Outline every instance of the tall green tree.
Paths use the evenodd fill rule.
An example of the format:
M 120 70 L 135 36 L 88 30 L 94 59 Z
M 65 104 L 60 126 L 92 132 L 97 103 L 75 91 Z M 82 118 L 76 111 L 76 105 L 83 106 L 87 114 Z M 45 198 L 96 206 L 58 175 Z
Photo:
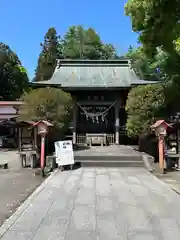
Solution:
M 180 36 L 180 1 L 176 0 L 172 1 L 168 0 L 129 0 L 125 6 L 126 15 L 130 17 L 132 22 L 132 26 L 133 30 L 139 34 L 139 39 L 142 44 L 147 57 L 151 59 L 157 56 L 157 60 L 153 65 L 161 65 L 160 68 L 164 75 L 166 80 L 168 80 L 166 88 L 166 92 L 169 92 L 166 96 L 166 101 L 170 109 L 174 109 L 174 112 L 179 111 L 179 104 L 177 100 L 180 96 Z
M 35 71 L 35 76 L 34 81 L 38 81 L 49 80 L 51 77 L 54 71 L 56 65 L 56 61 L 57 59 L 62 57 L 61 52 L 61 47 L 60 40 L 59 36 L 58 36 L 55 28 L 49 28 L 49 29 L 45 35 L 44 39 L 44 43 L 41 43 L 42 50 L 39 56 L 38 63 L 37 67 Z
M 130 58 L 131 59 L 132 65 L 137 74 L 141 79 L 148 80 L 154 80 L 158 81 L 160 80 L 164 80 L 167 78 L 167 74 L 165 72 L 165 67 L 167 63 L 167 55 L 160 49 L 158 50 L 156 55 L 153 57 L 149 58 L 146 54 L 144 50 L 143 46 L 141 46 L 137 48 L 132 48 L 132 46 L 130 46 L 126 55 L 126 57 Z
M 39 56 L 38 63 L 35 73 L 34 81 L 38 81 L 49 80 L 52 76 L 53 73 L 56 66 L 56 60 L 64 58 L 71 59 L 90 59 L 94 60 L 99 59 L 112 59 L 117 58 L 116 51 L 112 44 L 105 44 L 101 41 L 100 36 L 96 33 L 94 29 L 91 28 L 85 29 L 80 25 L 76 26 L 73 26 L 69 28 L 65 35 L 62 39 L 58 36 L 55 28 L 49 28 L 48 32 L 45 35 L 44 39 L 44 43 L 41 43 L 42 50 Z
M 25 105 L 20 108 L 20 119 L 23 120 L 29 120 L 36 121 L 44 119 L 45 120 L 52 122 L 56 129 L 63 131 L 67 126 L 69 122 L 69 118 L 70 118 L 73 105 L 71 95 L 65 92 L 60 89 L 50 88 L 37 88 L 39 89 L 34 89 L 24 94 L 21 98 L 25 103 Z
M 74 26 L 70 27 L 65 35 L 63 40 L 62 43 L 62 50 L 63 56 L 64 58 L 77 59 L 90 59 L 94 60 L 101 59 L 111 59 L 116 58 L 116 52 L 114 47 L 110 44 L 105 44 L 101 41 L 100 36 L 96 33 L 94 29 L 91 28 L 85 29 L 80 25 L 78 26 Z
M 176 0 L 173 1 L 169 0 L 129 0 L 125 6 L 125 11 L 126 15 L 130 17 L 132 22 L 132 26 L 134 31 L 139 33 L 139 39 L 140 41 L 146 49 L 149 54 L 153 54 L 156 52 L 156 48 L 162 46 L 163 50 L 173 55 L 175 50 L 174 45 L 179 38 L 180 30 L 180 23 L 179 25 L 180 17 L 180 1 Z
M 129 92 L 126 104 L 126 109 L 128 117 L 127 122 L 127 131 L 129 136 L 132 137 L 136 137 L 144 133 L 148 133 L 150 129 L 151 124 L 153 124 L 156 120 L 157 119 L 162 117 L 165 113 L 165 101 L 164 88 L 162 84 L 151 84 L 149 85 L 143 86 L 139 86 L 132 89 Z
M 22 65 L 18 57 L 15 52 L 12 51 L 9 46 L 1 42 L 0 45 L 0 99 L 3 100 L 15 100 L 19 99 L 23 91 L 27 91 L 29 82 L 26 70 L 25 69 Z

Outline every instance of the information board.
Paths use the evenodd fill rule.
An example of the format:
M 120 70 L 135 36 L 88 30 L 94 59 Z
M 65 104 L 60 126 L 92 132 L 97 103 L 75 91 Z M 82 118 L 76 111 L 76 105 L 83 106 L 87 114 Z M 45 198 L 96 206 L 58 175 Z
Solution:
M 73 147 L 72 141 L 68 140 L 70 141 L 59 141 L 55 142 L 55 150 L 56 162 L 58 165 L 59 166 L 70 165 L 74 164 L 74 160 Z

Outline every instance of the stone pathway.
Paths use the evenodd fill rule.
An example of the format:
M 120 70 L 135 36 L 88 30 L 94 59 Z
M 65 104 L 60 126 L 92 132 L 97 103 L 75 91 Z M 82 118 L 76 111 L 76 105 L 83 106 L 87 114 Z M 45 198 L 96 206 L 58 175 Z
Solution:
M 144 169 L 139 168 L 87 168 L 83 169 L 81 168 L 71 172 L 69 171 L 62 172 L 57 171 L 50 176 L 33 194 L 28 200 L 24 202 L 14 215 L 0 228 L 0 239 L 5 240 L 12 240 L 16 239 L 21 240 L 69 240 L 73 239 L 84 240 L 137 240 L 162 240 L 180 240 L 180 196 L 173 191 L 163 182 L 152 175 Z

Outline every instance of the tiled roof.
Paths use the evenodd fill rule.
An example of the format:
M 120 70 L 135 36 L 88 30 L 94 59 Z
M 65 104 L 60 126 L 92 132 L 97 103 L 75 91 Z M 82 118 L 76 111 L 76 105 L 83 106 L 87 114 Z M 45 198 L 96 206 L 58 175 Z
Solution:
M 53 75 L 51 79 L 47 81 L 36 82 L 35 84 L 55 85 L 59 85 L 66 88 L 67 87 L 73 88 L 84 87 L 96 87 L 100 88 L 113 87 L 130 87 L 133 85 L 138 85 L 152 83 L 152 82 L 141 80 L 139 79 L 132 68 L 129 60 L 59 60 L 57 66 Z

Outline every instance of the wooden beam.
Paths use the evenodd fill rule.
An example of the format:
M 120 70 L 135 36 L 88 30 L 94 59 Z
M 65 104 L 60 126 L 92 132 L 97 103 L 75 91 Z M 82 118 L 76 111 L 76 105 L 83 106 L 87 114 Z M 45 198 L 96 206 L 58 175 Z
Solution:
M 82 101 L 78 102 L 78 103 L 83 106 L 84 105 L 89 105 L 90 106 L 91 105 L 97 106 L 101 105 L 99 106 L 104 105 L 111 105 L 115 102 L 113 101 Z

